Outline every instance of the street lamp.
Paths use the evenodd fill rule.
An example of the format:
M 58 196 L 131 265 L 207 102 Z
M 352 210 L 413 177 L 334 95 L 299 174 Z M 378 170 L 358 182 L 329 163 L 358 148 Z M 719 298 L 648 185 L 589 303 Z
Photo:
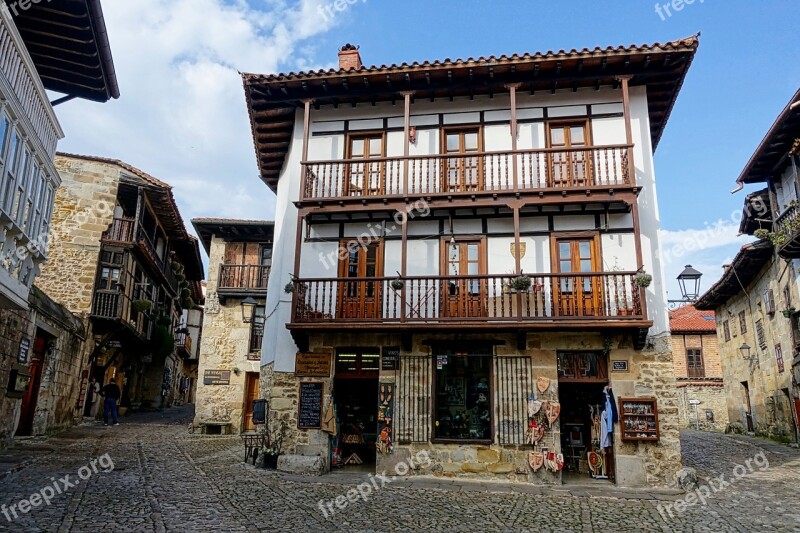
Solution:
M 682 297 L 686 300 L 694 302 L 699 297 L 700 280 L 702 276 L 702 273 L 693 268 L 691 265 L 687 265 L 681 274 L 677 278 L 680 286 Z
M 241 305 L 242 315 L 242 319 L 244 323 L 251 323 L 252 321 L 254 310 L 257 305 L 257 301 L 249 296 L 242 300 Z
M 739 349 L 743 359 L 752 363 L 754 361 L 758 364 L 758 359 L 757 355 L 751 355 L 751 348 L 746 342 L 741 345 Z

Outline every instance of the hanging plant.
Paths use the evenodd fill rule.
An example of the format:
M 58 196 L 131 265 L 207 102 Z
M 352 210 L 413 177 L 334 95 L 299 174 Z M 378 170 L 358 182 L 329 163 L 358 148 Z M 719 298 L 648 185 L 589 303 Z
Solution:
M 152 308 L 152 303 L 150 300 L 142 299 L 132 301 L 132 309 L 138 313 L 144 313 Z
M 649 287 L 653 279 L 652 275 L 645 272 L 639 272 L 634 276 L 634 281 L 639 287 L 644 288 Z
M 402 279 L 398 277 L 390 282 L 390 287 L 396 291 L 402 290 L 404 287 L 404 282 Z
M 763 239 L 767 239 L 771 236 L 769 230 L 762 228 L 761 228 L 754 231 L 754 235 L 756 238 Z
M 788 309 L 782 311 L 783 316 L 786 318 L 791 318 L 796 311 L 797 310 L 793 307 L 789 307 Z
M 187 287 L 181 289 L 180 294 L 181 299 L 184 300 L 190 297 L 191 297 L 191 290 Z
M 189 310 L 194 308 L 195 304 L 194 300 L 190 297 L 181 301 L 181 308 Z
M 290 294 L 295 292 L 295 288 L 294 283 L 290 282 L 285 285 L 284 290 L 285 293 Z

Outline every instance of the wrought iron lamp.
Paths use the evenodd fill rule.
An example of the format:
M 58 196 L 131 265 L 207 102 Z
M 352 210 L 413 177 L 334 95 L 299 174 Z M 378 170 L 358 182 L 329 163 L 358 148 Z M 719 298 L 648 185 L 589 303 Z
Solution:
M 678 300 L 668 300 L 669 309 L 676 309 L 688 304 L 692 304 L 697 301 L 700 294 L 700 285 L 702 273 L 695 269 L 690 265 L 686 265 L 685 269 L 677 276 L 677 278 L 681 292 L 682 299 Z
M 751 348 L 745 341 L 739 349 L 743 359 L 750 362 L 755 362 L 758 366 L 758 359 L 757 355 L 751 355 Z
M 242 315 L 242 319 L 244 323 L 250 323 L 252 322 L 254 310 L 257 305 L 257 301 L 251 297 L 248 296 L 242 300 L 241 305 Z

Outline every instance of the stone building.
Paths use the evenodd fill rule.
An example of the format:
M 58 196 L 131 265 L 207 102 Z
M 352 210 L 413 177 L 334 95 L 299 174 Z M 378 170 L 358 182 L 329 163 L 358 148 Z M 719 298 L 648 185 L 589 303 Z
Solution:
M 269 284 L 262 364 L 263 396 L 271 402 L 271 424 L 287 423 L 286 455 L 277 468 L 325 470 L 365 462 L 380 471 L 553 484 L 595 476 L 627 486 L 670 486 L 680 465 L 679 414 L 659 246 L 657 199 L 653 155 L 699 43 L 695 37 L 662 44 L 365 67 L 355 45 L 341 48 L 339 69 L 271 75 L 242 74 L 261 177 L 277 195 L 275 252 Z M 607 444 L 600 420 L 610 383 L 621 415 Z M 423 468 L 413 460 L 424 450 L 432 461 Z
M 699 311 L 692 305 L 687 305 L 669 313 L 672 344 L 673 363 L 678 389 L 680 426 L 716 431 L 724 431 L 728 423 L 728 417 L 721 362 L 716 333 L 716 320 L 713 311 Z
M 46 259 L 54 193 L 61 181 L 53 164 L 57 143 L 64 136 L 53 106 L 74 98 L 105 102 L 120 95 L 99 0 L 82 2 L 28 3 L 24 9 L 16 2 L 0 2 L 0 219 L 0 317 L 2 345 L 0 356 L 0 448 L 16 433 L 37 434 L 63 427 L 71 421 L 76 410 L 81 363 L 79 359 L 84 327 L 33 286 L 40 269 Z
M 204 276 L 198 241 L 187 233 L 169 186 L 139 169 L 117 160 L 91 156 L 58 154 L 56 165 L 63 181 L 56 195 L 51 237 L 50 258 L 40 277 L 39 284 L 53 299 L 88 320 L 85 354 L 85 380 L 92 378 L 105 383 L 113 379 L 122 389 L 121 407 L 134 409 L 169 406 L 179 395 L 180 388 L 176 384 L 182 374 L 183 357 L 177 353 L 175 340 L 183 310 L 193 310 L 203 299 L 200 283 Z
M 800 297 L 800 210 L 798 206 L 800 183 L 800 90 L 798 90 L 778 116 L 737 179 L 738 191 L 750 183 L 765 187 L 748 194 L 745 200 L 739 233 L 756 236 L 760 241 L 744 246 L 721 278 L 698 302 L 698 309 L 717 309 L 717 330 L 722 358 L 730 419 L 736 429 L 752 431 L 782 440 L 797 440 L 800 415 L 800 324 Z
M 265 302 L 272 258 L 274 222 L 266 221 L 199 218 L 192 221 L 209 258 L 206 305 L 204 310 L 202 339 L 200 345 L 195 417 L 194 424 L 205 433 L 254 431 L 252 416 L 253 400 L 259 399 L 260 361 L 261 346 L 264 332 Z

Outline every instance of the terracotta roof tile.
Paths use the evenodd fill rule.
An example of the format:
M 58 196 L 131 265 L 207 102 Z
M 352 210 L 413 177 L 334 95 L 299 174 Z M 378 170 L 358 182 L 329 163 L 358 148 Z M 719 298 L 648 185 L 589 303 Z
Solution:
M 716 326 L 715 313 L 712 311 L 703 311 L 697 310 L 693 305 L 687 305 L 669 313 L 670 323 L 670 328 L 672 332 L 695 332 L 716 333 Z

